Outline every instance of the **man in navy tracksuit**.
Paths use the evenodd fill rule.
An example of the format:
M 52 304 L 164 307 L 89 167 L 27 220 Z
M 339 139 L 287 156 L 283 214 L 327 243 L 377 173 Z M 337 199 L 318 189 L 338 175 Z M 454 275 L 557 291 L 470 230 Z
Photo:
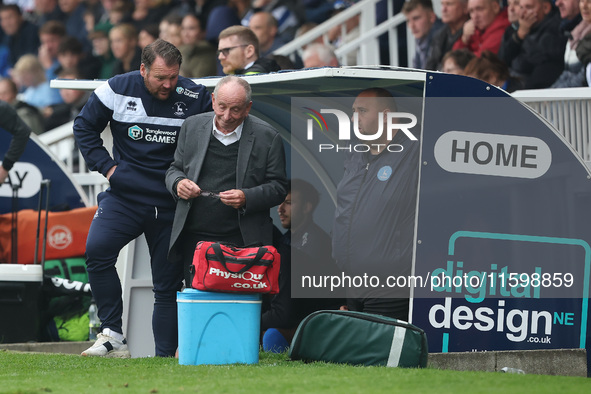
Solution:
M 12 106 L 5 102 L 0 101 L 0 129 L 6 130 L 8 132 L 13 135 L 10 143 L 5 152 L 4 158 L 0 162 L 0 187 L 2 186 L 14 164 L 24 151 L 30 135 L 31 134 L 31 130 L 18 115 Z M 4 151 L 6 147 L 2 147 L 0 151 Z
M 102 332 L 94 345 L 81 354 L 85 356 L 130 357 L 122 327 L 122 296 L 121 284 L 115 268 L 117 256 L 123 247 L 141 234 L 145 235 L 150 253 L 155 302 L 152 323 L 157 356 L 174 356 L 178 343 L 177 332 L 176 292 L 182 288 L 183 265 L 168 263 L 167 254 L 175 207 L 175 202 L 165 187 L 164 176 L 173 158 L 181 125 L 187 117 L 211 110 L 211 98 L 204 87 L 178 75 L 182 57 L 177 48 L 164 40 L 158 40 L 143 49 L 141 70 L 115 76 L 95 90 L 74 123 L 74 135 L 89 168 L 103 174 L 109 180 L 110 188 L 98 196 L 98 208 L 89 231 L 86 248 L 87 266 L 92 291 L 97 303 Z M 100 135 L 109 122 L 113 139 L 113 158 L 103 145 Z
M 384 122 L 381 140 L 371 141 L 371 150 L 366 152 L 353 152 L 346 158 L 344 174 L 337 187 L 337 203 L 333 231 L 333 254 L 339 267 L 348 275 L 361 277 L 365 274 L 380 277 L 380 283 L 377 287 L 367 286 L 348 288 L 347 306 L 340 309 L 380 314 L 404 320 L 408 320 L 408 297 L 406 293 L 394 292 L 385 285 L 388 276 L 410 275 L 411 271 L 419 162 L 419 141 L 412 140 L 400 130 L 396 131 L 391 140 L 387 140 L 385 116 L 389 112 L 396 112 L 396 104 L 390 93 L 380 88 L 371 88 L 360 93 L 352 106 L 358 118 L 359 131 L 366 135 L 376 134 L 380 122 Z M 410 129 L 416 139 L 419 134 Z

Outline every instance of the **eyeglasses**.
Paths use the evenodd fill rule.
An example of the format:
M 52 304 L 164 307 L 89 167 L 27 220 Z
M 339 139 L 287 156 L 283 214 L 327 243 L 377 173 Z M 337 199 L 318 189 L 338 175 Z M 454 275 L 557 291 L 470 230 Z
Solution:
M 221 49 L 216 51 L 216 56 L 220 57 L 218 56 L 221 54 L 223 54 L 225 58 L 226 57 L 228 56 L 230 51 L 233 49 L 240 47 L 248 46 L 250 44 L 242 44 L 236 46 L 224 48 Z

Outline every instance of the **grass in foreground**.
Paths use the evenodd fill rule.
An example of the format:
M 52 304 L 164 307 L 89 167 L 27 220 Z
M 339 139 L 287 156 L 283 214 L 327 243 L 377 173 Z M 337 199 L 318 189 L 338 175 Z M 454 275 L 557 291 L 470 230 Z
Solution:
M 18 353 L 0 350 L 0 393 L 173 393 L 178 392 L 201 393 L 272 393 L 306 392 L 351 393 L 403 392 L 410 393 L 504 392 L 509 393 L 591 393 L 591 379 L 570 377 L 531 375 L 517 375 L 486 372 L 464 372 L 429 369 L 407 369 L 376 367 L 359 367 L 322 363 L 307 364 L 297 361 L 290 361 L 285 354 L 271 354 L 261 353 L 259 365 L 196 366 L 181 366 L 176 359 L 157 358 L 121 359 L 86 358 L 74 355 Z

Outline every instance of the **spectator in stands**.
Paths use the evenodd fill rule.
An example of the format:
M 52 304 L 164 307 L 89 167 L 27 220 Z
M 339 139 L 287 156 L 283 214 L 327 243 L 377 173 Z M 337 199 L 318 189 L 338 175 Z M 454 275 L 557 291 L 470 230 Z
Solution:
M 45 70 L 46 78 L 48 80 L 55 79 L 57 75 L 57 70 L 59 67 L 59 63 L 57 57 L 59 44 L 62 38 L 66 36 L 66 29 L 62 22 L 56 20 L 52 20 L 44 24 L 39 31 L 39 37 L 41 44 L 38 55 L 39 59 Z
M 1 161 L 0 170 L 0 185 L 3 184 L 8 177 L 8 173 L 24 151 L 30 135 L 31 131 L 27 125 L 19 118 L 15 110 L 7 103 L 0 102 L 0 127 L 13 135 L 9 146 Z
M 560 15 L 562 19 L 560 26 L 560 31 L 568 38 L 570 33 L 582 20 L 581 14 L 579 8 L 579 0 L 556 0 L 555 4 L 559 11 Z
M 167 35 L 168 39 L 167 41 L 174 45 L 178 47 L 182 44 L 181 33 L 182 28 L 181 26 L 182 18 L 179 17 L 177 20 L 176 18 L 174 23 L 170 23 L 167 29 Z
M 182 42 L 181 37 L 181 33 L 182 17 L 175 13 L 170 13 L 161 20 L 159 27 L 159 38 L 171 43 L 177 48 Z
M 305 20 L 305 16 L 302 7 L 298 5 L 297 1 L 293 0 L 252 0 L 251 7 L 241 21 L 242 26 L 249 26 L 250 18 L 257 12 L 263 11 L 271 13 L 278 22 L 278 30 L 277 35 L 282 41 L 287 42 L 291 41 L 294 37 L 297 29 Z
M 120 0 L 100 0 L 100 8 L 95 9 L 94 13 L 95 17 L 95 25 L 99 25 L 99 26 L 107 24 L 109 20 L 109 13 L 116 5 L 120 3 Z
M 468 0 L 468 10 L 470 15 L 470 19 L 464 23 L 462 35 L 454 45 L 452 49 L 459 49 L 466 48 L 478 56 L 486 49 L 496 54 L 498 53 L 504 32 L 509 25 L 507 14 L 507 9 L 503 10 L 498 0 Z
M 419 69 L 425 69 L 427 60 L 431 53 L 431 43 L 433 36 L 442 26 L 441 22 L 434 13 L 431 0 L 409 0 L 403 6 L 402 11 L 406 18 L 407 26 L 415 38 L 415 55 L 412 62 L 412 67 Z
M 44 108 L 43 115 L 45 118 L 45 130 L 48 131 L 71 121 L 78 115 L 86 103 L 92 92 L 78 89 L 59 89 L 59 93 L 63 99 L 63 103 L 55 104 Z M 73 80 L 82 78 L 77 69 L 73 68 L 68 69 L 64 69 L 57 75 L 61 79 L 69 79 Z
M 327 35 L 329 43 L 336 49 L 358 38 L 360 33 L 359 30 L 359 14 L 346 20 L 343 24 L 345 26 L 338 25 L 329 30 Z M 346 57 L 341 59 L 344 65 L 357 65 L 357 54 L 352 50 Z M 336 7 L 333 15 L 337 15 L 340 12 L 344 11 L 351 4 L 344 1 L 335 1 L 334 6 Z M 406 33 L 406 28 L 403 29 Z
M 38 30 L 37 26 L 23 19 L 22 12 L 18 5 L 14 4 L 8 4 L 0 6 L 0 25 L 4 33 L 4 45 L 6 45 L 9 51 L 9 61 L 11 66 L 14 66 L 20 57 L 26 54 L 30 54 L 37 55 L 40 43 Z
M 278 30 L 277 25 L 277 21 L 271 13 L 267 12 L 256 12 L 251 16 L 249 23 L 249 27 L 256 35 L 259 41 L 259 49 L 261 57 L 265 57 L 286 43 L 279 37 L 277 35 Z
M 480 57 L 474 57 L 466 66 L 464 70 L 464 75 L 476 78 L 484 81 L 490 84 L 501 88 L 510 93 L 522 88 L 523 84 L 517 79 L 510 76 L 509 68 L 495 54 L 489 51 L 482 52 Z
M 65 36 L 60 42 L 58 49 L 58 61 L 61 67 L 57 70 L 58 74 L 65 69 L 75 69 L 80 70 L 80 78 L 85 79 L 95 79 L 99 76 L 101 64 L 97 58 L 91 55 L 86 55 L 83 51 L 82 45 L 78 39 L 70 36 Z
M 129 3 L 125 2 L 117 2 L 108 13 L 108 21 L 104 25 L 112 27 L 121 23 L 126 23 L 129 19 L 129 15 L 132 11 L 132 7 Z
M 505 31 L 501 42 L 501 46 L 498 53 L 499 58 L 503 58 L 503 54 L 505 43 L 510 40 L 515 31 L 517 31 L 519 27 L 518 19 L 521 8 L 518 0 L 508 0 L 507 7 L 507 13 L 510 24 Z
M 35 134 L 41 134 L 44 130 L 43 118 L 40 111 L 35 107 L 20 100 L 17 97 L 18 92 L 17 87 L 13 80 L 9 78 L 0 79 L 0 100 L 9 103 L 16 111 L 18 115 Z
M 182 26 L 181 35 L 182 45 L 178 47 L 183 57 L 183 61 L 180 68 L 180 75 L 190 78 L 199 78 L 207 76 L 213 76 L 217 74 L 216 63 L 216 51 L 215 47 L 205 40 L 205 32 L 201 27 L 201 23 L 198 17 L 194 14 L 187 14 L 182 21 Z
M 519 77 L 523 80 L 525 89 L 547 88 L 554 82 L 561 73 L 564 67 L 564 54 L 566 39 L 559 34 L 560 15 L 549 0 L 520 0 L 519 29 L 515 31 L 510 40 L 504 42 L 501 60 L 510 67 L 512 75 Z
M 558 7 L 562 20 L 560 27 L 561 31 L 567 35 L 568 41 L 566 45 L 564 56 L 564 70 L 557 80 L 552 84 L 551 88 L 578 87 L 584 86 L 586 83 L 584 66 L 577 56 L 576 49 L 580 40 L 591 32 L 591 24 L 581 18 L 581 14 L 579 8 L 579 4 L 583 4 L 584 0 L 579 3 L 579 0 L 558 0 L 556 3 Z M 573 20 L 581 20 L 575 27 L 570 29 L 570 34 L 568 29 L 572 24 Z
M 59 9 L 64 13 L 64 18 L 62 21 L 66 28 L 66 33 L 71 36 L 78 38 L 82 43 L 84 52 L 91 53 L 92 48 L 88 38 L 88 34 L 84 19 L 84 15 L 86 7 L 82 0 L 58 0 Z
M 159 36 L 159 28 L 158 24 L 150 24 L 143 26 L 139 32 L 138 39 L 138 44 L 141 49 L 145 48 L 149 44 L 155 41 Z
M 469 0 L 441 0 L 441 19 L 444 24 L 442 28 L 433 35 L 431 42 L 431 53 L 427 60 L 425 67 L 428 70 L 440 70 L 442 67 L 442 61 L 445 54 L 452 50 L 454 43 L 462 36 L 463 26 L 469 17 L 467 4 Z
M 581 40 L 577 46 L 576 50 L 577 56 L 583 65 L 585 71 L 585 75 L 586 79 L 585 86 L 591 86 L 591 34 L 588 34 Z M 582 20 L 588 22 L 586 23 L 591 23 L 591 0 L 581 0 L 579 6 L 580 4 L 580 9 Z
M 86 9 L 83 17 L 85 25 L 86 31 L 90 33 L 94 31 L 96 23 L 96 21 L 94 13 L 91 9 Z
M 62 102 L 62 100 L 57 89 L 51 89 L 48 81 L 45 76 L 45 70 L 36 56 L 31 54 L 27 54 L 22 56 L 17 62 L 13 70 L 13 74 L 15 82 L 19 88 L 19 91 L 24 89 L 22 96 L 22 100 L 31 105 L 41 109 L 50 105 Z
M 464 70 L 467 65 L 475 56 L 474 54 L 466 49 L 459 49 L 450 51 L 445 54 L 442 60 L 442 71 L 446 73 L 453 74 L 462 75 L 464 74 Z
M 166 15 L 170 12 L 169 2 L 161 0 L 134 0 L 134 9 L 131 15 L 131 22 L 139 32 L 144 26 L 151 24 L 159 24 L 164 15 Z
M 339 67 L 339 62 L 332 48 L 328 45 L 320 43 L 313 43 L 306 46 L 306 48 L 303 53 L 302 57 L 304 68 L 327 67 Z
M 53 20 L 60 20 L 63 18 L 63 14 L 59 8 L 57 0 L 34 0 L 34 11 L 31 17 L 31 22 L 38 26 L 38 27 L 43 26 L 47 22 Z
M 241 16 L 247 9 L 249 5 L 243 1 L 229 2 L 224 1 L 213 8 L 206 14 L 207 17 L 205 26 L 206 28 L 206 40 L 214 45 L 217 45 L 218 36 L 223 30 L 231 26 L 240 25 Z
M 137 32 L 135 28 L 132 24 L 121 24 L 112 28 L 109 33 L 109 37 L 111 42 L 111 49 L 115 58 L 117 59 L 113 67 L 113 74 L 116 75 L 139 69 L 141 62 L 141 50 L 137 44 L 138 42 Z
M 222 31 L 219 36 L 217 54 L 225 74 L 242 74 L 246 75 L 278 71 L 280 68 L 274 60 L 266 58 L 259 58 L 259 44 L 256 35 L 247 27 L 236 25 L 228 28 Z
M 98 29 L 89 34 L 89 38 L 91 41 L 93 48 L 93 54 L 100 65 L 97 79 L 107 79 L 114 75 L 113 72 L 113 68 L 116 60 L 111 50 L 108 32 L 102 29 Z

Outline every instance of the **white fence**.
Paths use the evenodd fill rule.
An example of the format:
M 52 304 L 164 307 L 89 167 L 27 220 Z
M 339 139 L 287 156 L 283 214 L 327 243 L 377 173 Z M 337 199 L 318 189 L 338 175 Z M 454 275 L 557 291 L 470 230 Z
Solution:
M 587 162 L 591 161 L 590 141 L 591 111 L 591 88 L 569 88 L 563 89 L 524 90 L 516 92 L 512 95 L 528 105 L 554 126 L 564 137 L 579 155 Z

